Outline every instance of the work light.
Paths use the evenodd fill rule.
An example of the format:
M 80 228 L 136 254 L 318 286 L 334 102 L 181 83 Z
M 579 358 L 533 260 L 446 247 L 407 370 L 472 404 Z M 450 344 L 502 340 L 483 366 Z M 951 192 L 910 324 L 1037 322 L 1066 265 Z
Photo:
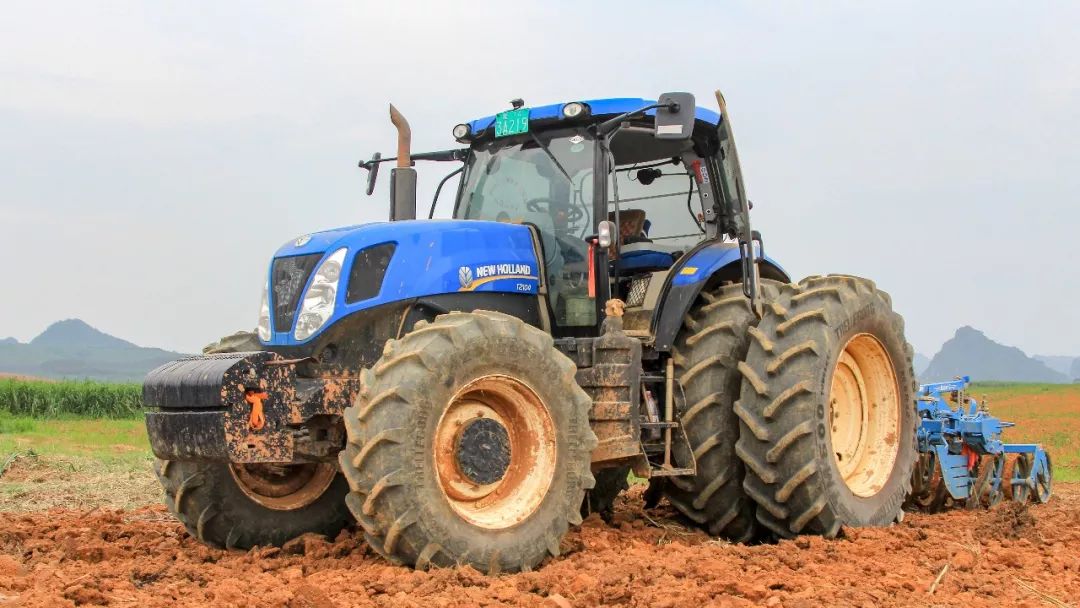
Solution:
M 304 295 L 294 334 L 295 339 L 299 341 L 307 339 L 325 325 L 334 313 L 337 291 L 344 259 L 347 249 L 342 247 L 324 260 L 315 273 Z
M 461 143 L 467 143 L 471 130 L 469 124 L 463 123 L 455 126 L 452 132 L 454 139 Z
M 565 118 L 574 118 L 583 115 L 586 109 L 585 105 L 579 102 L 571 102 L 566 104 L 562 108 L 562 113 Z

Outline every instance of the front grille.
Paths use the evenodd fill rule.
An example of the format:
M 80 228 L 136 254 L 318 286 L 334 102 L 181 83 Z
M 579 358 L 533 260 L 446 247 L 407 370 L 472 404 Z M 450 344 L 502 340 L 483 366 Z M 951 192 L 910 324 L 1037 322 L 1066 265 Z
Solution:
M 304 255 L 280 258 L 275 259 L 272 266 L 272 285 L 274 324 L 275 331 L 284 332 L 291 331 L 303 289 L 316 265 L 322 257 L 322 253 Z
M 373 298 L 378 296 L 388 266 L 396 248 L 396 243 L 385 243 L 364 249 L 356 254 L 351 268 L 346 295 L 346 303 L 351 304 Z

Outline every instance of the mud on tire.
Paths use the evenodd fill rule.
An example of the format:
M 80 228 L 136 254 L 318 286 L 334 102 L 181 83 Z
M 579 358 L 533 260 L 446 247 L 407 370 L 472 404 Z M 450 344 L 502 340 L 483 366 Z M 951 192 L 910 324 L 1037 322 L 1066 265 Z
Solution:
M 166 506 L 193 537 L 210 546 L 231 549 L 248 549 L 254 546 L 280 545 L 305 533 L 318 533 L 333 539 L 352 519 L 343 501 L 348 489 L 343 477 L 335 473 L 328 487 L 309 504 L 293 510 L 272 509 L 255 502 L 239 486 L 227 463 L 204 463 L 157 460 L 153 468 L 164 489 Z
M 576 365 L 554 348 L 551 336 L 512 317 L 489 311 L 444 314 L 431 323 L 421 321 L 402 339 L 389 341 L 378 364 L 362 373 L 361 391 L 354 406 L 345 410 L 348 445 L 338 458 L 352 490 L 346 500 L 373 549 L 394 563 L 410 564 L 420 569 L 468 564 L 487 573 L 530 571 L 547 557 L 560 555 L 560 542 L 569 526 L 580 524 L 584 492 L 596 485 L 590 469 L 590 455 L 597 442 L 588 422 L 589 398 L 575 382 Z M 513 450 L 503 476 L 488 484 L 459 485 L 464 468 L 460 446 L 451 458 L 441 449 L 448 422 L 462 420 L 460 434 L 483 418 L 510 420 L 517 414 L 539 416 L 539 432 L 514 423 L 502 425 L 511 444 L 537 434 L 552 439 L 548 457 L 530 450 Z M 518 405 L 516 400 L 495 401 L 502 384 L 515 390 L 532 405 Z M 481 410 L 491 404 L 490 415 L 457 418 L 461 406 Z M 461 434 L 451 446 L 466 444 Z M 477 385 L 491 392 L 475 391 Z
M 738 396 L 742 379 L 737 367 L 746 355 L 750 339 L 748 331 L 758 320 L 742 290 L 742 284 L 731 284 L 702 294 L 686 317 L 672 353 L 676 375 L 685 396 L 685 400 L 677 400 L 679 415 L 697 463 L 697 475 L 692 477 L 672 477 L 664 485 L 666 497 L 679 511 L 713 535 L 739 542 L 751 541 L 756 533 L 755 506 L 742 489 L 743 465 L 734 452 L 739 433 L 739 422 L 733 411 L 733 404 Z M 762 280 L 762 296 L 767 300 L 776 298 L 779 283 Z M 676 448 L 675 456 L 679 462 L 690 462 L 689 455 Z
M 736 452 L 746 466 L 744 488 L 757 504 L 757 520 L 778 537 L 789 537 L 803 532 L 835 537 L 842 526 L 888 525 L 902 516 L 901 506 L 911 489 L 911 476 L 916 457 L 915 433 L 917 422 L 910 346 L 905 342 L 902 318 L 892 310 L 890 298 L 869 280 L 833 274 L 783 286 L 778 300 L 766 306 L 766 314 L 758 327 L 749 331 L 753 339 L 745 362 L 738 366 L 744 378 L 740 399 L 734 406 L 741 423 Z M 875 404 L 855 409 L 844 404 L 860 401 Z

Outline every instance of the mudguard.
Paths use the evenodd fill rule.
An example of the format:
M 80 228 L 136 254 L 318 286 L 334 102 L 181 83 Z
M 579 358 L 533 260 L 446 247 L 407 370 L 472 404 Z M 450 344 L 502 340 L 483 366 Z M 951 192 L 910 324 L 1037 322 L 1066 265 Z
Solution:
M 654 349 L 661 352 L 670 351 L 686 315 L 702 290 L 713 280 L 741 280 L 739 249 L 735 243 L 712 242 L 703 244 L 678 260 L 672 268 L 671 278 L 653 320 Z M 759 274 L 764 278 L 789 282 L 790 278 L 780 265 L 770 257 L 758 254 Z

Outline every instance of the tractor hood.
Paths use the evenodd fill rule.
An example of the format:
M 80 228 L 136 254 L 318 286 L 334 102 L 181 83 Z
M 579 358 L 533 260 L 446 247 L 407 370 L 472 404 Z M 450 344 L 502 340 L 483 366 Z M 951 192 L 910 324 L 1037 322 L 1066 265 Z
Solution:
M 268 272 L 272 335 L 267 345 L 290 346 L 309 342 L 346 315 L 392 302 L 440 294 L 471 291 L 534 294 L 539 292 L 539 268 L 531 231 L 524 225 L 471 220 L 418 220 L 366 224 L 334 229 L 302 236 L 283 245 L 277 252 Z M 298 320 L 304 313 L 305 296 L 314 281 L 325 296 L 318 311 L 328 319 L 313 334 L 298 340 L 294 332 Z M 319 276 L 319 268 L 336 256 L 341 267 L 323 276 L 337 276 L 335 289 L 329 290 Z

